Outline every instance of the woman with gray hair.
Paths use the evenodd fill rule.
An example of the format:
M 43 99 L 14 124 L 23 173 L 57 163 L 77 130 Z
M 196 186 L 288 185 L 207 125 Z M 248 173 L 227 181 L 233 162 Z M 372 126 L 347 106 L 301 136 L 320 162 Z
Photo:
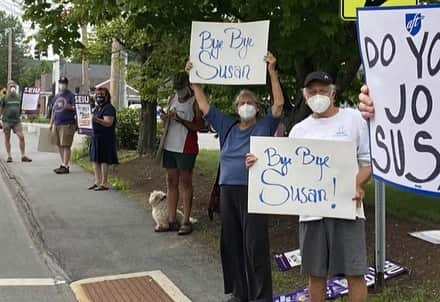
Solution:
M 220 189 L 221 241 L 221 253 L 225 291 L 226 294 L 232 294 L 229 302 L 238 301 L 272 301 L 272 290 L 271 267 L 269 250 L 268 215 L 254 214 L 248 214 L 248 171 L 245 165 L 245 158 L 250 149 L 250 136 L 272 136 L 277 129 L 282 111 L 284 99 L 276 68 L 276 59 L 269 51 L 265 57 L 269 74 L 273 97 L 271 109 L 265 117 L 258 119 L 259 107 L 259 100 L 255 94 L 248 90 L 242 90 L 238 95 L 234 103 L 236 111 L 240 117 L 238 121 L 234 118 L 223 113 L 209 104 L 207 97 L 199 84 L 192 84 L 197 102 L 205 118 L 218 132 L 221 146 L 220 155 L 220 175 L 219 179 Z M 186 67 L 187 72 L 193 67 L 189 61 Z

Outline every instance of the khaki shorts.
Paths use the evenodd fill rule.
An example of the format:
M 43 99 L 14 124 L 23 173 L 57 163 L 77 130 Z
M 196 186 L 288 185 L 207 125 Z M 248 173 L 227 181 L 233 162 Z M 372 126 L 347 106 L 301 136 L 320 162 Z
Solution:
M 72 124 L 68 125 L 61 125 L 55 126 L 52 128 L 51 135 L 51 143 L 55 145 L 65 147 L 69 147 L 72 145 L 74 136 L 76 129 L 76 125 Z
M 23 129 L 22 126 L 21 122 L 14 123 L 8 122 L 3 122 L 3 131 L 7 134 L 8 134 L 12 131 L 11 130 L 15 133 L 21 133 Z

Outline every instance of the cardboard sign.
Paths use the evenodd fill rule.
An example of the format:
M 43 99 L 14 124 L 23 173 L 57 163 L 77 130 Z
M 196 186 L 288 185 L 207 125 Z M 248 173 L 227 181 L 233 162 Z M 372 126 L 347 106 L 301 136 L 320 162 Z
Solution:
M 427 231 L 411 232 L 408 234 L 419 239 L 429 242 L 433 244 L 440 244 L 440 230 L 431 230 Z
M 327 281 L 326 299 L 335 299 L 344 295 L 348 293 L 348 282 L 346 278 L 342 277 L 333 277 Z M 309 294 L 307 287 L 285 295 L 276 296 L 273 299 L 274 302 L 311 302 Z M 385 280 L 396 277 L 405 273 L 409 270 L 408 269 L 398 264 L 391 261 L 386 260 L 384 270 L 384 278 Z M 375 283 L 375 269 L 371 265 L 368 269 L 368 273 L 364 277 L 366 281 L 367 287 L 372 287 Z
M 440 6 L 416 6 L 404 8 L 358 9 L 358 39 L 367 82 L 371 95 L 375 102 L 375 116 L 370 125 L 370 137 L 373 175 L 380 180 L 418 192 L 440 196 L 440 134 L 439 130 L 440 102 L 440 88 L 439 84 L 440 68 Z
M 37 148 L 38 152 L 42 152 L 59 153 L 58 147 L 57 146 L 53 144 L 51 135 L 52 136 L 51 132 L 49 128 L 41 127 L 39 129 L 39 135 L 38 144 Z
M 230 85 L 261 84 L 266 84 L 266 64 L 263 59 L 267 52 L 268 43 L 269 21 L 258 21 L 260 22 L 238 23 L 192 22 L 192 26 L 190 52 L 190 59 L 193 64 L 193 67 L 190 72 L 190 82 L 195 83 L 217 84 Z
M 356 206 L 352 199 L 355 193 L 355 178 L 357 171 L 357 160 L 354 142 L 322 140 L 284 138 L 272 137 L 251 137 L 250 146 L 250 152 L 256 155 L 258 159 L 254 165 L 249 170 L 249 186 L 248 213 L 254 213 L 304 215 L 350 219 L 355 219 L 356 213 Z
M 34 113 L 38 111 L 38 104 L 40 92 L 40 88 L 32 87 L 25 87 L 23 91 L 22 100 L 22 110 L 27 114 Z
M 78 134 L 93 135 L 93 117 L 89 97 L 88 95 L 75 95 L 75 107 L 77 119 L 78 129 Z

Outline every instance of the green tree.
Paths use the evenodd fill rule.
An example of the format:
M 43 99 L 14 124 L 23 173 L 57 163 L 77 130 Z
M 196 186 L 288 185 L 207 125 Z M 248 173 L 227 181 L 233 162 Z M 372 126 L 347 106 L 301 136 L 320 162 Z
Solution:
M 18 81 L 21 85 L 30 87 L 33 86 L 36 80 L 41 78 L 41 75 L 51 72 L 52 68 L 52 64 L 47 61 L 38 61 L 27 59 L 21 73 L 19 74 Z
M 333 0 L 256 0 L 252 1 L 230 0 L 152 0 L 148 1 L 134 0 L 92 1 L 82 0 L 60 1 L 25 0 L 25 16 L 41 28 L 46 29 L 41 31 L 39 39 L 42 43 L 52 44 L 58 53 L 69 55 L 74 48 L 82 47 L 79 41 L 79 26 L 85 22 L 95 25 L 105 25 L 107 34 L 118 39 L 125 48 L 133 52 L 136 56 L 135 64 L 131 65 L 129 71 L 129 80 L 141 92 L 143 121 L 141 125 L 139 151 L 153 152 L 154 148 L 156 126 L 155 109 L 161 86 L 176 70 L 181 70 L 188 56 L 191 25 L 191 20 L 241 22 L 269 19 L 271 23 L 269 49 L 275 53 L 280 64 L 282 82 L 288 99 L 286 103 L 284 120 L 289 129 L 294 122 L 291 110 L 303 110 L 307 115 L 308 109 L 302 100 L 301 89 L 305 75 L 312 70 L 321 69 L 329 71 L 335 78 L 342 96 L 355 95 L 360 83 L 356 78 L 356 73 L 360 65 L 354 23 L 340 21 L 338 3 Z M 223 108 L 227 108 L 236 92 L 237 87 L 223 87 L 209 86 L 209 92 L 213 100 Z M 265 87 L 251 87 L 267 101 L 266 107 L 270 101 Z
M 11 29 L 13 34 L 12 55 L 12 79 L 18 81 L 19 76 L 22 71 L 24 64 L 24 59 L 25 45 L 23 42 L 23 29 L 21 24 L 17 18 L 9 15 L 2 11 L 0 11 L 0 86 L 6 86 L 7 81 L 8 63 L 8 35 L 6 32 Z M 19 82 L 20 85 L 23 84 Z

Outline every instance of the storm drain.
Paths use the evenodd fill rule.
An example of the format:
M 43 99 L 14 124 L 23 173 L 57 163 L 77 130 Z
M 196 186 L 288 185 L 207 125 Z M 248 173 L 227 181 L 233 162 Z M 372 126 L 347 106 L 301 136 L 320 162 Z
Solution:
M 164 274 L 158 271 L 150 272 L 111 276 L 80 280 L 70 284 L 79 302 L 191 302 Z

